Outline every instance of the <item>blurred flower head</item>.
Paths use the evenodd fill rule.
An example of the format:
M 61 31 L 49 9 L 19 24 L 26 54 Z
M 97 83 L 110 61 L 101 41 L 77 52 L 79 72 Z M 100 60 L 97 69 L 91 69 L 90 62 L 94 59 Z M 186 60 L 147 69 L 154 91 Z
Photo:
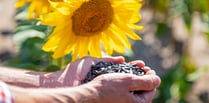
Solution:
M 30 19 L 37 19 L 40 15 L 45 14 L 52 11 L 53 9 L 53 8 L 48 1 L 49 0 L 18 0 L 15 5 L 16 8 L 18 8 L 22 7 L 28 3 L 29 3 L 28 13 L 27 18 Z

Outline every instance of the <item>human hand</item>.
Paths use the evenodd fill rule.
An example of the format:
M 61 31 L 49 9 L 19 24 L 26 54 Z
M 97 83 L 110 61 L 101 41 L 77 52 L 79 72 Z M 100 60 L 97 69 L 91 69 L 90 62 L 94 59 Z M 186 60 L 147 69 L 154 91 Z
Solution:
M 53 97 L 58 97 L 62 98 L 63 96 L 68 99 L 66 99 L 66 100 L 70 99 L 74 101 L 76 101 L 76 103 L 151 103 L 154 97 L 156 92 L 156 88 L 160 85 L 160 79 L 155 73 L 155 72 L 148 67 L 146 67 L 143 61 L 136 60 L 138 61 L 135 61 L 129 62 L 135 64 L 141 68 L 143 68 L 147 71 L 145 75 L 141 76 L 131 75 L 133 74 L 112 73 L 101 75 L 96 78 L 90 82 L 83 85 L 72 87 L 74 88 L 65 88 L 60 91 L 60 89 L 59 88 L 59 93 L 53 93 L 50 91 L 49 95 L 56 95 Z M 86 58 L 81 59 L 78 61 L 72 62 L 66 69 L 67 71 L 65 76 L 70 76 L 72 81 L 67 83 L 77 84 L 75 85 L 79 84 L 80 80 L 82 80 L 90 69 L 90 65 L 87 64 L 94 64 L 102 60 L 104 61 L 104 57 L 103 59 L 97 59 L 88 57 Z M 121 57 L 117 58 L 110 58 L 105 58 L 106 61 L 110 61 L 110 62 L 114 61 L 116 63 L 123 63 L 125 59 L 121 59 Z M 85 64 L 84 60 L 88 60 L 86 62 L 89 69 L 85 70 L 84 64 Z M 136 94 L 131 93 L 131 91 L 143 91 L 142 93 Z M 69 71 L 67 70 L 74 70 L 74 76 L 73 74 L 69 75 L 67 75 Z M 62 75 L 65 71 L 64 69 L 64 71 L 60 73 Z M 78 76 L 75 76 L 75 73 L 78 73 Z
M 101 75 L 96 78 L 90 82 L 87 83 L 83 85 L 73 87 L 65 88 L 58 88 L 54 89 L 50 88 L 51 89 L 41 88 L 36 89 L 32 88 L 24 88 L 10 87 L 14 95 L 16 103 L 28 102 L 29 103 L 83 103 L 151 103 L 155 95 L 155 91 L 156 89 L 160 84 L 160 78 L 157 76 L 150 69 L 150 72 L 143 76 L 138 76 L 130 74 L 116 73 L 112 73 Z M 133 91 L 137 90 L 141 90 L 145 92 L 143 92 L 139 94 L 134 94 L 129 91 Z
M 83 85 L 73 87 L 52 89 L 41 88 L 35 89 L 37 88 L 20 88 L 15 86 L 15 87 L 11 86 L 10 88 L 15 98 L 15 102 L 18 103 L 26 102 L 31 103 L 85 103 L 151 103 L 155 95 L 156 89 L 160 84 L 160 79 L 156 74 L 155 76 L 155 72 L 145 67 L 148 71 L 145 76 L 138 76 L 130 74 L 116 73 L 112 73 L 101 75 L 96 78 L 90 82 L 87 83 Z M 129 91 L 137 91 L 135 90 L 139 90 L 143 91 L 142 93 L 138 94 L 134 94 Z
M 101 61 L 107 62 L 120 63 L 124 63 L 124 58 L 122 57 L 115 57 L 97 58 L 89 57 L 86 57 L 82 58 L 73 62 L 69 63 L 65 69 L 57 72 L 52 73 L 48 73 L 43 76 L 42 79 L 42 86 L 40 87 L 57 87 L 76 86 L 80 85 L 80 82 L 85 78 L 87 74 L 90 70 L 92 65 L 97 63 Z
M 73 94 L 77 95 L 74 97 L 80 97 L 75 99 L 77 103 L 151 103 L 154 97 L 156 92 L 156 88 L 160 85 L 160 79 L 156 74 L 155 76 L 155 72 L 151 70 L 147 67 L 144 67 L 149 71 L 143 76 L 138 76 L 130 74 L 114 73 L 112 73 L 101 75 L 96 78 L 90 82 L 80 86 L 75 87 L 80 89 L 73 89 L 78 91 L 73 93 Z M 139 91 L 137 90 L 143 91 L 142 93 L 136 94 L 131 93 L 131 91 Z
M 133 61 L 129 63 L 131 64 L 135 64 L 141 68 L 143 68 L 147 71 L 145 75 L 141 76 L 132 75 L 132 74 L 112 73 L 101 75 L 96 78 L 90 82 L 86 84 L 79 87 L 78 88 L 83 91 L 81 92 L 80 92 L 78 97 L 82 96 L 82 98 L 89 98 L 87 99 L 76 99 L 78 103 L 80 103 L 80 101 L 84 101 L 86 103 L 151 103 L 154 97 L 156 92 L 156 88 L 160 85 L 160 78 L 154 73 L 156 72 L 152 70 L 148 67 L 144 65 L 146 64 L 142 61 L 138 60 L 137 61 Z M 144 91 L 138 94 L 133 94 L 132 91 Z
M 147 71 L 147 73 L 143 76 L 139 76 L 128 74 L 115 73 L 102 75 L 96 78 L 91 82 L 90 82 L 88 87 L 91 87 L 92 84 L 94 89 L 95 87 L 96 89 L 98 94 L 97 95 L 98 97 L 96 98 L 102 98 L 104 99 L 97 103 L 151 103 L 154 97 L 156 92 L 156 88 L 160 85 L 160 79 L 156 74 L 155 76 L 155 72 L 148 67 L 144 67 Z M 139 66 L 144 66 L 142 61 L 135 61 L 135 63 L 137 62 Z M 139 94 L 134 94 L 130 92 L 133 91 L 144 91 Z

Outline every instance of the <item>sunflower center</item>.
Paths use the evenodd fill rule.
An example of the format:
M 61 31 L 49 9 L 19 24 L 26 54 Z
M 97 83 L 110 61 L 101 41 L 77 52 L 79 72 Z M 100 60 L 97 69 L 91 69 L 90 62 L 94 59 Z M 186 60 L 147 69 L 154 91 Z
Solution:
M 79 8 L 73 13 L 72 20 L 72 26 L 73 32 L 77 35 L 86 36 L 93 35 L 99 33 L 103 31 L 111 24 L 113 17 L 113 9 L 109 1 L 107 0 L 91 0 L 87 2 L 85 2 L 83 3 L 80 8 Z

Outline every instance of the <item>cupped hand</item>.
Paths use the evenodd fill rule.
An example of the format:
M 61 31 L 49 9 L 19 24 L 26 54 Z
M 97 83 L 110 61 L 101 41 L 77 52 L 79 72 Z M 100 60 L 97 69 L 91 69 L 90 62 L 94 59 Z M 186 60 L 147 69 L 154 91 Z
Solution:
M 122 57 L 113 57 L 101 58 L 85 57 L 69 64 L 66 68 L 65 70 L 59 79 L 66 85 L 71 86 L 75 86 L 80 85 L 81 81 L 85 78 L 87 74 L 90 70 L 92 65 L 93 65 L 101 61 L 108 62 L 118 63 L 122 63 L 124 62 L 124 58 Z
M 68 64 L 65 69 L 62 70 L 57 72 L 49 73 L 45 74 L 43 78 L 42 79 L 42 86 L 40 87 L 47 87 L 51 88 L 56 87 L 67 87 L 76 86 L 80 85 L 82 80 L 86 77 L 87 74 L 90 70 L 92 65 L 96 64 L 101 61 L 105 62 L 120 63 L 124 63 L 125 61 L 123 57 L 122 56 L 114 57 L 99 58 L 95 58 L 87 56 L 88 57 L 85 57 L 75 61 Z M 146 74 L 154 74 L 155 76 L 155 72 L 149 68 L 145 66 L 145 64 L 144 62 L 140 60 L 135 60 L 137 61 L 128 62 L 131 64 L 135 64 L 141 68 L 143 68 L 147 71 Z
M 89 88 L 83 90 L 83 96 L 90 93 L 91 94 L 93 90 L 95 95 L 94 94 L 93 98 L 86 96 L 90 99 L 87 100 L 94 100 L 95 102 L 95 97 L 100 98 L 98 103 L 151 103 L 154 97 L 156 92 L 156 88 L 160 85 L 160 78 L 156 75 L 155 71 L 151 70 L 149 67 L 145 66 L 145 64 L 143 61 L 139 60 L 128 62 L 131 64 L 136 64 L 138 67 L 143 68 L 146 70 L 146 74 L 142 76 L 132 75 L 134 74 L 114 73 L 104 74 L 97 77 L 90 82 L 87 83 L 83 85 L 80 85 L 82 80 L 86 77 L 87 74 L 90 70 L 92 65 L 97 63 L 101 61 L 107 62 L 120 63 L 124 63 L 125 61 L 123 57 L 117 57 L 99 58 L 85 57 L 83 58 L 78 60 L 70 63 L 64 70 L 53 73 L 47 74 L 45 76 L 46 80 L 56 81 L 51 83 L 44 87 L 70 87 L 75 86 L 79 88 Z M 140 93 L 139 94 L 135 94 L 130 91 L 144 91 Z
M 131 64 L 136 64 L 138 67 L 143 68 L 147 71 L 145 75 L 141 76 L 134 75 L 130 74 L 116 73 L 104 74 L 97 77 L 93 80 L 91 82 L 87 83 L 87 88 L 89 87 L 96 88 L 97 96 L 99 96 L 95 98 L 103 98 L 97 103 L 151 103 L 156 93 L 156 88 L 160 85 L 161 81 L 159 77 L 156 75 L 155 71 L 146 66 L 144 62 L 140 60 L 135 60 L 137 61 L 128 62 Z M 143 91 L 141 92 L 136 94 L 132 92 L 135 91 Z
M 116 73 L 112 73 L 101 75 L 95 78 L 95 79 L 88 83 L 82 86 L 87 86 L 84 88 L 89 88 L 84 90 L 89 90 L 89 93 L 88 91 L 83 93 L 83 95 L 91 93 L 94 93 L 96 97 L 95 96 L 92 100 L 96 99 L 94 98 L 99 98 L 99 101 L 95 101 L 94 103 L 151 103 L 154 97 L 156 92 L 156 88 L 160 85 L 160 78 L 156 75 L 153 74 L 153 72 L 149 73 L 143 76 L 138 76 L 130 74 Z M 130 91 L 143 91 L 143 92 L 136 94 Z M 96 94 L 95 92 L 96 90 Z
M 43 83 L 43 87 L 63 87 L 76 86 L 80 85 L 82 80 L 86 77 L 87 74 L 90 70 L 92 65 L 93 65 L 101 61 L 107 62 L 120 63 L 124 63 L 124 58 L 120 56 L 118 57 L 113 57 L 99 58 L 95 58 L 88 56 L 86 57 L 85 57 L 75 61 L 68 64 L 65 69 L 57 72 L 45 74 L 44 76 Z

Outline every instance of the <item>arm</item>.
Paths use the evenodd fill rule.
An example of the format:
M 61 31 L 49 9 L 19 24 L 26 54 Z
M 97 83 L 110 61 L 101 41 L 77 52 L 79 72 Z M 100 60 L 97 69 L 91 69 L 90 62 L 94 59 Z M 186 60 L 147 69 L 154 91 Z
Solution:
M 15 68 L 5 67 L 1 67 L 0 65 L 0 80 L 1 80 L 9 84 L 24 87 L 51 87 L 49 88 L 56 87 L 66 87 L 79 85 L 81 80 L 84 79 L 87 73 L 90 69 L 92 64 L 95 64 L 100 61 L 104 61 L 111 62 L 120 63 L 124 62 L 124 59 L 122 57 L 118 57 L 100 58 L 85 57 L 83 58 L 73 62 L 69 63 L 64 70 L 62 70 L 55 72 L 48 73 L 42 72 L 38 72 L 21 69 Z
M 100 61 L 107 61 L 121 63 L 125 61 L 121 58 L 107 58 L 99 59 L 91 58 L 87 57 L 71 63 L 67 66 L 65 70 L 61 72 L 56 72 L 56 74 L 60 74 L 58 76 L 53 73 L 43 73 L 45 76 L 45 78 L 58 78 L 54 81 L 57 81 L 62 84 L 74 86 L 76 87 L 66 88 L 48 89 L 38 88 L 34 89 L 24 88 L 20 88 L 11 86 L 10 88 L 15 97 L 15 102 L 18 103 L 24 102 L 35 103 L 92 103 L 145 103 L 150 103 L 154 97 L 155 93 L 155 89 L 159 86 L 160 82 L 160 78 L 156 75 L 154 71 L 149 68 L 145 67 L 144 63 L 140 61 L 136 61 L 130 62 L 136 64 L 142 68 L 144 67 L 148 72 L 143 76 L 137 76 L 128 74 L 116 73 L 107 74 L 99 76 L 90 82 L 83 85 L 79 84 L 79 81 L 83 79 L 90 68 L 91 64 L 94 64 Z M 24 70 L 20 70 L 19 72 L 24 74 L 30 72 L 32 72 L 28 74 L 40 74 L 35 72 Z M 133 94 L 129 92 L 136 90 L 141 90 L 145 92 L 138 94 Z M 15 82 L 12 79 L 11 82 Z M 76 85 L 81 85 L 77 87 Z M 30 79 L 33 80 L 35 79 Z
M 40 87 L 60 87 L 64 86 L 63 84 L 58 81 L 58 79 L 60 76 L 64 71 L 62 70 L 55 72 L 50 73 L 44 72 L 37 72 L 23 69 L 7 67 L 0 66 L 0 80 L 1 80 L 9 84 L 22 87 L 33 87 L 37 88 Z M 49 77 L 50 74 L 50 79 Z
M 74 101 L 76 100 L 72 98 L 72 95 L 76 95 L 73 91 L 74 91 L 74 89 L 64 88 L 55 89 L 37 88 L 36 89 L 32 88 L 24 88 L 13 86 L 9 86 L 10 89 L 13 95 L 14 99 L 14 103 L 77 103 Z M 67 93 L 68 95 L 66 95 Z M 69 95 L 70 93 L 71 95 Z
M 11 89 L 15 99 L 15 103 L 151 103 L 151 102 L 155 95 L 155 89 L 159 86 L 160 82 L 160 80 L 158 76 L 151 74 L 149 74 L 145 76 L 135 76 L 128 74 L 116 73 L 112 73 L 114 74 L 107 74 L 99 76 L 92 81 L 86 84 L 74 87 L 68 88 L 47 89 L 45 88 L 29 89 L 25 89 L 11 86 L 10 89 Z M 146 91 L 140 94 L 133 94 L 129 92 L 134 90 L 142 90 Z
M 31 71 L 20 69 L 12 68 L 8 67 L 4 67 L 0 66 L 0 80 L 1 80 L 9 84 L 21 86 L 28 87 L 36 87 L 40 86 L 40 79 L 41 75 L 45 74 L 44 73 Z

